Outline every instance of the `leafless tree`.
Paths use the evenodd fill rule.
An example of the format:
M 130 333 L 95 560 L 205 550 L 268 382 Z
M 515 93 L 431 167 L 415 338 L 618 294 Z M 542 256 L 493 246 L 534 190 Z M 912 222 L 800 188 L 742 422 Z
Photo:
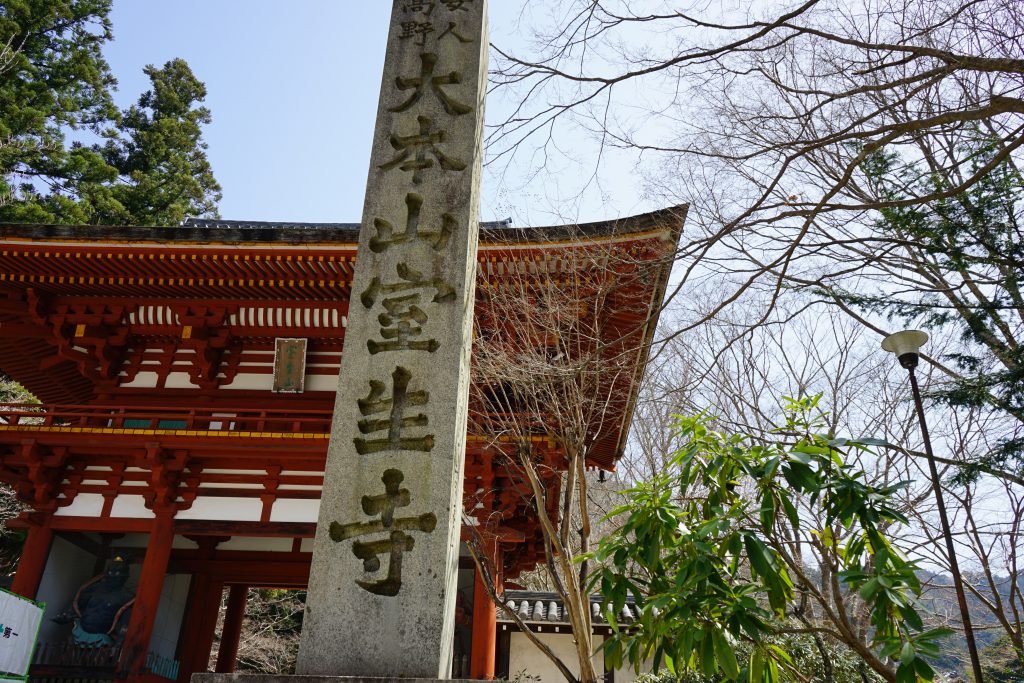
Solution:
M 663 466 L 664 456 L 679 447 L 672 442 L 671 413 L 693 414 L 703 411 L 716 417 L 719 428 L 768 440 L 784 439 L 781 396 L 823 395 L 822 404 L 830 412 L 827 431 L 836 436 L 872 436 L 891 444 L 855 462 L 873 485 L 912 482 L 902 494 L 901 507 L 911 525 L 891 525 L 886 532 L 905 553 L 927 570 L 924 598 L 931 607 L 933 624 L 960 627 L 949 583 L 942 575 L 947 568 L 905 375 L 890 356 L 880 351 L 870 331 L 835 309 L 803 308 L 790 299 L 776 307 L 770 320 L 752 329 L 749 320 L 763 315 L 758 305 L 728 321 L 720 317 L 677 337 L 662 348 L 643 385 L 632 443 L 621 468 L 631 480 L 644 480 Z M 967 568 L 968 586 L 974 597 L 972 617 L 987 627 L 1004 631 L 1022 659 L 1021 636 L 1021 537 L 1020 520 L 1024 481 L 1008 471 L 982 477 L 968 486 L 951 485 L 947 480 L 970 454 L 985 449 L 1005 418 L 983 409 L 967 411 L 931 406 L 929 417 L 947 495 L 957 528 L 958 555 Z M 792 629 L 839 642 L 852 649 L 875 673 L 891 679 L 892 667 L 871 650 L 867 613 L 857 594 L 847 590 L 837 576 L 836 547 L 825 541 L 829 536 L 843 542 L 843 529 L 832 527 L 825 536 L 799 537 L 782 518 L 767 542 L 782 554 L 801 598 L 791 616 L 799 624 Z M 815 519 L 821 532 L 827 527 L 814 507 L 807 501 L 799 508 L 802 519 Z M 931 367 L 922 378 L 926 386 L 936 383 L 942 372 Z M 748 331 L 737 343 L 726 344 L 741 329 Z M 661 324 L 679 326 L 668 314 Z
M 697 219 L 709 230 L 708 238 L 690 246 L 696 254 L 740 229 L 756 230 L 778 224 L 792 240 L 792 248 L 764 266 L 765 272 L 785 269 L 816 218 L 829 213 L 878 209 L 882 204 L 857 182 L 858 168 L 872 151 L 896 145 L 929 154 L 929 162 L 961 181 L 941 193 L 948 197 L 968 187 L 1020 147 L 1024 111 L 1024 10 L 1013 0 L 858 0 L 809 0 L 796 4 L 758 3 L 733 13 L 706 3 L 621 0 L 566 0 L 551 5 L 529 55 L 511 54 L 497 47 L 501 60 L 491 80 L 519 105 L 491 132 L 490 145 L 495 162 L 516 154 L 531 136 L 543 131 L 542 144 L 553 144 L 559 123 L 574 123 L 597 133 L 601 142 L 666 156 L 691 169 L 682 187 L 699 206 Z M 947 147 L 965 131 L 981 126 L 1002 145 L 986 167 L 974 170 Z M 921 203 L 939 198 L 937 194 L 909 198 L 905 203 Z M 639 93 L 646 93 L 628 112 L 621 109 Z
M 1024 661 L 1024 569 L 1024 531 L 1021 527 L 1024 522 L 1024 489 L 1008 481 L 985 480 L 969 484 L 959 491 L 954 491 L 957 515 L 962 524 L 961 538 L 975 569 L 966 585 L 977 603 L 996 622 L 992 627 L 1005 633 L 1019 660 Z M 935 536 L 937 530 L 931 530 L 931 535 Z
M 298 653 L 302 612 L 304 608 L 304 591 L 280 589 L 250 588 L 247 593 L 245 611 L 236 654 L 236 667 L 239 672 L 270 674 L 293 674 Z M 221 595 L 219 614 L 214 636 L 214 643 L 207 666 L 208 671 L 215 672 L 227 609 L 228 591 L 224 590 Z
M 561 601 L 575 641 L 576 662 L 563 662 L 502 602 L 502 571 L 487 548 L 489 535 L 506 522 L 496 510 L 493 520 L 466 519 L 467 526 L 475 531 L 469 545 L 492 599 L 555 664 L 568 681 L 596 682 L 590 601 L 586 589 L 586 566 L 575 559 L 587 550 L 594 533 L 590 469 L 601 459 L 606 467 L 614 462 L 617 429 L 625 420 L 637 372 L 646 354 L 648 316 L 627 293 L 656 279 L 664 264 L 647 260 L 625 247 L 597 241 L 586 246 L 551 251 L 555 259 L 528 253 L 504 260 L 504 273 L 493 281 L 481 277 L 478 295 L 478 327 L 473 352 L 473 396 L 469 430 L 503 464 L 507 481 L 536 522 L 542 543 L 540 570 Z M 495 491 L 481 489 L 467 498 L 467 508 L 494 498 Z
M 1017 277 L 1022 261 L 997 245 L 981 256 L 985 265 L 950 269 L 908 234 L 876 228 L 878 213 L 957 200 L 1001 167 L 1015 171 L 1024 139 L 1024 10 L 1015 0 L 814 0 L 742 4 L 655 0 L 565 0 L 553 3 L 525 0 L 523 16 L 537 32 L 528 49 L 502 50 L 493 78 L 495 95 L 511 102 L 508 115 L 492 130 L 489 140 L 493 167 L 523 163 L 536 171 L 582 134 L 593 137 L 594 164 L 599 167 L 604 149 L 632 150 L 645 164 L 648 199 L 693 204 L 686 237 L 680 246 L 677 291 L 684 299 L 714 283 L 717 297 L 702 313 L 665 332 L 673 335 L 719 316 L 732 317 L 754 291 L 762 311 L 723 343 L 733 343 L 759 324 L 769 323 L 778 300 L 796 288 L 812 291 L 881 335 L 889 331 L 885 320 L 849 304 L 846 293 L 926 299 L 963 321 L 979 310 L 997 310 L 971 343 L 958 351 L 1002 372 L 1018 372 L 1024 305 Z M 990 395 L 990 404 L 1018 422 L 1006 438 L 1021 439 L 1024 416 L 1018 405 Z M 890 183 L 882 187 L 867 169 L 880 153 L 888 156 Z M 927 357 L 952 383 L 965 381 L 962 369 L 933 355 Z M 1017 212 L 1006 219 L 1009 240 L 1024 243 Z
M 295 590 L 250 589 L 247 596 L 247 602 L 237 657 L 239 670 L 263 673 L 293 673 L 298 652 L 299 628 L 304 602 Z

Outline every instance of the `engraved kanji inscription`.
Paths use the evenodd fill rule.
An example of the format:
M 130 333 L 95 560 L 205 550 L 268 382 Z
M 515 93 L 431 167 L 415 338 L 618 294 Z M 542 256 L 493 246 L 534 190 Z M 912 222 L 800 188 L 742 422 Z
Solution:
M 471 8 L 469 6 L 475 1 L 473 0 L 440 0 L 441 4 L 445 5 L 449 11 L 454 11 L 458 10 L 467 11 Z
M 309 585 L 310 604 L 296 668 L 301 675 L 436 681 L 450 677 L 455 634 L 451 626 L 457 588 L 453 569 L 458 563 L 462 493 L 467 457 L 466 419 L 472 400 L 473 308 L 478 284 L 480 183 L 483 163 L 488 59 L 487 0 L 395 0 L 378 9 L 388 12 L 383 70 L 378 93 L 356 254 L 343 255 L 345 263 L 321 276 L 339 286 L 343 307 L 336 320 L 288 320 L 295 326 L 337 327 L 335 337 L 345 336 L 340 365 L 334 348 L 337 408 L 331 420 Z M 382 4 L 340 0 L 347 8 Z
M 441 217 L 441 224 L 438 230 L 420 230 L 420 219 L 423 197 L 415 193 L 408 193 L 405 201 L 407 209 L 406 222 L 404 232 L 396 233 L 393 226 L 389 221 L 379 218 L 374 219 L 375 236 L 370 238 L 369 247 L 374 253 L 381 253 L 393 245 L 419 240 L 425 242 L 434 250 L 440 252 L 445 248 L 457 223 L 454 217 L 448 213 L 443 213 Z
M 425 1 L 423 2 L 407 2 L 403 3 L 402 8 L 405 13 L 421 13 L 429 16 L 432 12 L 437 2 L 429 1 Z
M 382 299 L 382 304 L 387 311 L 378 316 L 382 340 L 367 340 L 367 348 L 372 355 L 382 352 L 410 350 L 434 352 L 441 346 L 436 339 L 419 340 L 414 338 L 422 335 L 422 326 L 428 321 L 428 316 L 417 304 L 421 303 L 419 293 L 405 296 Z
M 442 4 L 450 11 L 467 11 L 474 0 L 440 0 L 440 3 L 436 1 L 422 1 L 418 2 L 414 1 L 406 2 L 402 3 L 402 8 L 405 13 L 420 13 L 429 16 L 433 11 L 437 4 Z
M 387 577 L 376 581 L 356 580 L 357 585 L 371 593 L 389 597 L 397 595 L 401 588 L 402 557 L 405 552 L 413 551 L 415 539 L 404 531 L 418 531 L 431 534 L 437 523 L 436 515 L 429 513 L 396 519 L 394 515 L 397 508 L 410 506 L 411 496 L 409 490 L 399 487 L 405 476 L 398 469 L 387 469 L 381 477 L 386 489 L 384 495 L 362 496 L 361 503 L 363 512 L 368 516 L 380 516 L 376 521 L 344 524 L 332 521 L 329 527 L 329 536 L 335 542 L 381 533 L 388 533 L 385 538 L 369 541 L 354 541 L 352 548 L 353 554 L 363 562 L 364 572 L 375 573 L 381 570 L 380 554 L 389 555 Z
M 405 21 L 400 24 L 401 31 L 397 37 L 401 40 L 405 40 L 411 38 L 417 38 L 416 44 L 420 46 L 425 46 L 427 35 L 434 31 L 433 23 L 429 21 Z
M 466 44 L 473 42 L 471 38 L 464 36 L 457 31 L 456 32 L 457 24 L 454 22 L 449 22 L 448 26 L 438 37 L 438 42 L 447 37 L 451 37 L 457 39 L 459 43 Z
M 454 300 L 456 295 L 455 289 L 440 278 L 426 278 L 423 273 L 414 269 L 406 263 L 398 263 L 395 268 L 400 280 L 396 281 L 383 282 L 380 277 L 374 277 L 369 285 L 360 296 L 360 300 L 364 307 L 368 309 L 374 306 L 379 296 L 419 289 L 432 289 L 436 292 L 431 301 L 438 303 Z
M 446 140 L 445 131 L 433 131 L 433 122 L 429 117 L 416 116 L 420 133 L 406 136 L 394 134 L 390 136 L 390 144 L 398 153 L 392 160 L 380 165 L 380 170 L 387 171 L 396 168 L 413 172 L 413 184 L 422 183 L 422 172 L 437 166 L 446 171 L 465 171 L 466 163 L 445 154 L 438 146 Z
M 420 74 L 414 77 L 396 77 L 396 85 L 398 89 L 404 91 L 409 90 L 413 91 L 407 99 L 398 105 L 388 109 L 393 112 L 402 112 L 406 111 L 419 101 L 428 90 L 433 92 L 438 98 L 447 113 L 454 116 L 463 115 L 472 111 L 472 107 L 456 100 L 445 91 L 442 86 L 462 84 L 462 75 L 455 70 L 435 76 L 434 72 L 439 58 L 437 54 L 428 52 L 420 54 L 421 67 Z
M 423 413 L 407 415 L 407 409 L 425 405 L 429 402 L 429 391 L 410 391 L 409 386 L 412 376 L 410 370 L 397 366 L 392 374 L 392 386 L 389 394 L 384 382 L 370 380 L 370 391 L 366 398 L 357 400 L 359 411 L 365 417 L 357 422 L 359 433 L 369 436 L 385 432 L 377 438 L 354 437 L 353 442 L 358 454 L 363 455 L 400 450 L 430 452 L 434 446 L 434 435 L 406 436 L 406 429 L 428 427 L 428 417 Z

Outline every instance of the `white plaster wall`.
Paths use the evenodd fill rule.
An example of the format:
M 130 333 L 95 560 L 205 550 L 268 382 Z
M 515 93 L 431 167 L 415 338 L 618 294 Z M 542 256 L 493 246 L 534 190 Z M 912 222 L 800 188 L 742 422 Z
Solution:
M 509 667 L 510 678 L 515 676 L 520 670 L 526 670 L 529 674 L 540 675 L 543 682 L 565 680 L 553 665 L 521 632 L 513 632 L 511 637 Z M 574 673 L 578 673 L 575 652 L 570 633 L 541 634 L 542 641 L 552 647 Z M 633 683 L 639 675 L 630 665 L 626 664 L 622 668 L 615 671 L 615 683 Z M 595 636 L 594 643 L 598 651 L 593 660 L 598 675 L 604 675 L 603 657 L 599 650 L 603 642 L 603 636 Z M 641 673 L 647 673 L 653 669 L 648 661 L 641 669 Z
M 155 517 L 154 513 L 145 507 L 145 501 L 142 495 L 118 495 L 115 499 L 111 511 L 111 517 L 143 518 L 147 519 L 151 519 Z
M 263 484 L 249 483 L 231 483 L 209 482 L 204 482 L 199 484 L 200 495 L 203 489 L 210 489 L 214 488 L 223 489 L 233 489 L 258 491 L 262 492 L 264 488 Z
M 318 518 L 320 499 L 278 499 L 273 505 L 270 517 L 270 522 L 316 522 Z
M 616 683 L 633 683 L 639 675 L 632 667 L 627 664 L 624 664 L 624 668 L 616 670 L 615 675 L 615 679 Z M 651 662 L 647 661 L 641 668 L 641 673 L 648 673 L 652 671 Z
M 565 680 L 554 664 L 522 633 L 517 631 L 511 634 L 509 660 L 509 679 L 513 679 L 521 671 L 540 677 L 542 682 Z M 580 672 L 571 633 L 543 633 L 538 634 L 542 642 L 549 647 L 570 669 L 576 676 Z M 594 646 L 599 651 L 591 660 L 599 677 L 604 674 L 603 656 L 600 652 L 600 647 L 603 641 L 603 636 L 594 636 Z M 616 671 L 616 682 L 619 683 L 619 672 Z
M 336 374 L 326 375 L 316 375 L 307 375 L 305 379 L 305 383 L 304 387 L 305 391 L 328 391 L 333 392 L 337 390 L 338 378 Z
M 173 574 L 166 577 L 164 583 L 154 624 L 149 650 L 169 659 L 175 659 L 178 641 L 187 602 L 190 584 L 190 575 L 184 574 Z
M 169 389 L 190 389 L 196 387 L 187 372 L 170 372 L 166 378 L 164 386 Z
M 217 550 L 290 552 L 291 551 L 293 542 L 291 538 L 268 537 L 254 537 L 234 536 L 230 540 L 218 545 Z
M 242 390 L 250 390 L 273 391 L 273 374 L 260 374 L 239 372 L 231 383 L 221 387 L 221 391 Z M 304 384 L 304 391 L 336 391 L 338 379 L 336 374 L 327 375 L 315 374 L 306 374 Z
M 91 494 L 79 493 L 74 499 L 69 506 L 58 508 L 54 516 L 71 516 L 98 517 L 101 515 L 104 502 L 104 497 L 100 494 Z
M 630 667 L 615 671 L 615 679 L 616 683 L 633 683 L 639 675 Z M 644 673 L 649 673 L 652 667 L 648 664 L 643 666 L 641 672 Z
M 231 383 L 220 388 L 225 391 L 236 390 L 261 390 L 270 392 L 273 388 L 273 374 L 256 374 L 239 372 Z
M 70 625 L 59 625 L 52 622 L 52 618 L 71 607 L 75 595 L 82 584 L 92 578 L 96 557 L 65 540 L 55 535 L 52 543 L 48 560 L 40 584 L 37 599 L 46 603 L 40 634 L 40 642 L 61 640 L 70 633 Z
M 176 519 L 183 520 L 222 520 L 259 521 L 262 511 L 262 503 L 258 498 L 197 497 L 189 509 L 177 513 Z
M 220 388 L 225 391 L 238 390 L 256 390 L 273 391 L 273 375 L 269 373 L 253 373 L 239 372 L 231 383 Z M 325 375 L 317 374 L 306 374 L 304 386 L 305 391 L 336 391 L 338 379 L 336 374 Z M 157 380 L 157 372 L 148 370 L 140 370 L 132 382 L 121 384 L 125 388 L 151 388 L 156 386 Z M 195 387 L 187 373 L 175 372 L 168 375 L 165 386 L 169 388 L 180 388 L 189 389 Z
M 140 370 L 131 382 L 122 383 L 120 386 L 124 388 L 151 388 L 156 386 L 158 374 L 154 371 Z

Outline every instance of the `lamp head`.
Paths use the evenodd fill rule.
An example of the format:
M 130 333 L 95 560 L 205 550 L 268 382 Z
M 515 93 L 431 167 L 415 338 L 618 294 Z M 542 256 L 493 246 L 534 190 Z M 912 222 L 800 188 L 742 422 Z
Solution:
M 918 364 L 919 350 L 929 339 L 928 334 L 919 330 L 905 330 L 888 335 L 881 343 L 882 349 L 896 355 L 902 367 L 909 369 L 914 367 Z

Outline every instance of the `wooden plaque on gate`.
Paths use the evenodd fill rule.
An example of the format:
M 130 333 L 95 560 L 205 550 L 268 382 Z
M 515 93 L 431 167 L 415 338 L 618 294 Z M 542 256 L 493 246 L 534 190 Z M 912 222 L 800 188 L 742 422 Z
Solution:
M 307 339 L 301 338 L 276 338 L 275 343 L 273 382 L 273 392 L 278 393 L 302 393 L 304 389 L 306 359 Z

